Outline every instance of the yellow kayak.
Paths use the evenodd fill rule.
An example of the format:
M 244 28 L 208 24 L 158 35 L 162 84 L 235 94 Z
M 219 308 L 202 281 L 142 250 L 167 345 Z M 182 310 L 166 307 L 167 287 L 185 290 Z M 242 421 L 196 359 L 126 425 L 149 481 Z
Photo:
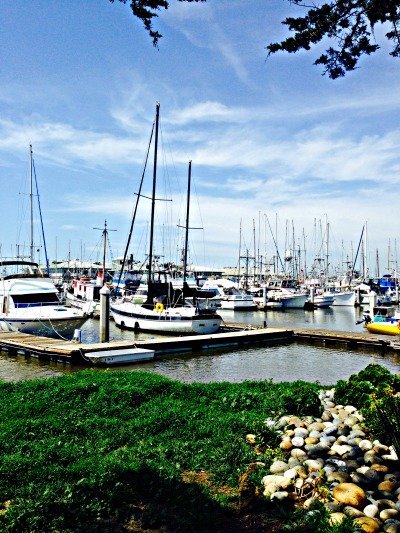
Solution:
M 400 321 L 396 322 L 383 322 L 385 321 L 379 322 L 371 322 L 366 325 L 367 330 L 372 333 L 390 335 L 394 336 L 396 335 L 400 335 Z

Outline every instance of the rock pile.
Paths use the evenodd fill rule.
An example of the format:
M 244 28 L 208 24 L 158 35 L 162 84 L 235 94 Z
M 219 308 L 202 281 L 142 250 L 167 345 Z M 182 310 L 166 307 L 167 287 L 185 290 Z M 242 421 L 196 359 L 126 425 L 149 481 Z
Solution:
M 282 417 L 279 421 L 267 420 L 267 424 L 272 425 L 281 432 L 282 438 L 280 446 L 289 456 L 287 461 L 275 460 L 270 467 L 270 474 L 263 477 L 264 495 L 272 499 L 281 500 L 290 499 L 302 504 L 306 508 L 310 507 L 315 498 L 323 501 L 331 513 L 331 523 L 337 523 L 347 516 L 352 517 L 360 530 L 369 533 L 400 533 L 400 465 L 394 449 L 379 442 L 369 440 L 362 423 L 363 417 L 354 406 L 334 405 L 334 389 L 320 392 L 320 397 L 324 410 L 320 419 L 289 417 Z

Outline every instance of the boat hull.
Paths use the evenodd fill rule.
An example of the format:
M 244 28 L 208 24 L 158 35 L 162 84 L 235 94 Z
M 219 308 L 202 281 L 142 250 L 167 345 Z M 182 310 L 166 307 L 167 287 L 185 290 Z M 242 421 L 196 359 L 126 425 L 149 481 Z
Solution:
M 128 364 L 138 362 L 149 361 L 154 359 L 155 350 L 153 350 L 142 348 L 125 348 L 127 349 L 106 350 L 86 353 L 85 358 L 89 360 L 92 364 L 100 365 Z
M 228 300 L 221 299 L 221 309 L 238 310 L 247 310 L 256 309 L 257 305 L 253 300 L 254 299 L 226 299 Z
M 75 329 L 79 329 L 89 318 L 80 314 L 72 315 L 69 313 L 64 317 L 49 316 L 35 317 L 29 315 L 16 317 L 0 315 L 0 329 L 4 331 L 18 331 L 24 333 L 41 336 L 50 337 L 55 337 L 59 336 L 68 338 L 68 340 L 72 339 Z
M 351 292 L 345 292 L 331 293 L 334 298 L 333 306 L 342 306 L 355 307 L 356 301 L 356 295 L 354 291 L 349 291 Z
M 305 306 L 307 301 L 308 296 L 306 295 L 295 295 L 291 296 L 281 296 L 282 307 L 285 308 L 289 308 L 304 309 Z
M 400 323 L 396 322 L 372 322 L 366 325 L 367 330 L 371 333 L 388 335 L 395 336 L 400 336 Z
M 82 310 L 86 314 L 97 319 L 100 315 L 100 301 L 87 301 L 80 299 L 75 296 L 71 294 L 67 293 L 65 298 L 67 305 Z
M 110 309 L 116 325 L 122 328 L 154 332 L 175 334 L 186 333 L 207 334 L 214 333 L 219 330 L 222 320 L 218 314 L 192 314 L 184 308 L 180 311 L 176 308 L 164 310 L 163 312 L 157 312 L 153 310 L 146 309 L 141 306 L 136 304 L 123 303 L 111 305 Z

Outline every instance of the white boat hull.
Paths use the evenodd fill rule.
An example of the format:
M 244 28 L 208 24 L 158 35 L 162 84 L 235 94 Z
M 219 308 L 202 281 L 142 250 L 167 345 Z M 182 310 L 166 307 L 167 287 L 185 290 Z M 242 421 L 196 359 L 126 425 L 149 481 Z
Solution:
M 313 300 L 308 300 L 308 304 L 314 308 L 328 308 L 332 306 L 334 302 L 334 298 L 333 296 L 323 295 L 316 295 L 318 296 L 314 296 Z
M 82 310 L 84 313 L 93 317 L 99 317 L 100 313 L 100 302 L 92 301 L 87 301 L 80 299 L 73 295 L 67 292 L 65 300 L 67 304 L 75 308 Z
M 221 309 L 238 310 L 244 310 L 255 309 L 257 306 L 253 299 L 240 299 L 236 298 L 234 299 L 221 299 Z
M 223 318 L 216 314 L 194 314 L 194 308 L 171 308 L 165 309 L 161 312 L 157 312 L 156 310 L 146 309 L 140 305 L 127 302 L 111 305 L 111 312 L 117 326 L 129 329 L 175 334 L 186 333 L 206 334 L 215 333 L 220 327 Z
M 149 361 L 154 359 L 155 350 L 153 350 L 142 348 L 125 348 L 127 349 L 106 350 L 86 353 L 85 358 L 95 365 L 103 365 L 126 364 L 138 362 Z
M 61 306 L 50 311 L 48 308 L 44 314 L 33 315 L 32 310 L 26 309 L 15 310 L 15 313 L 11 315 L 0 314 L 0 329 L 6 331 L 17 331 L 34 335 L 54 337 L 60 336 L 72 338 L 75 330 L 80 328 L 88 319 L 83 313 Z
M 349 292 L 345 292 L 331 293 L 334 297 L 334 301 L 333 306 L 342 306 L 355 307 L 356 297 L 354 290 Z
M 306 295 L 293 295 L 291 296 L 281 296 L 281 300 L 283 308 L 292 308 L 303 309 L 307 301 L 308 296 Z

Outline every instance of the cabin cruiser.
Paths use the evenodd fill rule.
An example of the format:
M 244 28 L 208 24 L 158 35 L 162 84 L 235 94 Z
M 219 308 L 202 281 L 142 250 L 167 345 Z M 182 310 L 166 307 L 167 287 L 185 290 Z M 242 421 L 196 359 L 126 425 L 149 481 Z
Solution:
M 239 290 L 232 281 L 221 278 L 222 279 L 206 280 L 202 287 L 202 291 L 213 291 L 217 295 L 213 297 L 220 302 L 221 309 L 240 310 L 256 309 L 257 305 L 254 301 L 252 295 Z
M 44 275 L 37 263 L 19 260 L 12 260 L 8 261 L 0 261 L 0 329 L 7 331 L 17 331 L 42 336 L 67 338 L 71 340 L 76 329 L 80 328 L 89 317 L 81 310 L 73 309 L 62 305 L 58 295 L 58 290 L 50 279 Z

